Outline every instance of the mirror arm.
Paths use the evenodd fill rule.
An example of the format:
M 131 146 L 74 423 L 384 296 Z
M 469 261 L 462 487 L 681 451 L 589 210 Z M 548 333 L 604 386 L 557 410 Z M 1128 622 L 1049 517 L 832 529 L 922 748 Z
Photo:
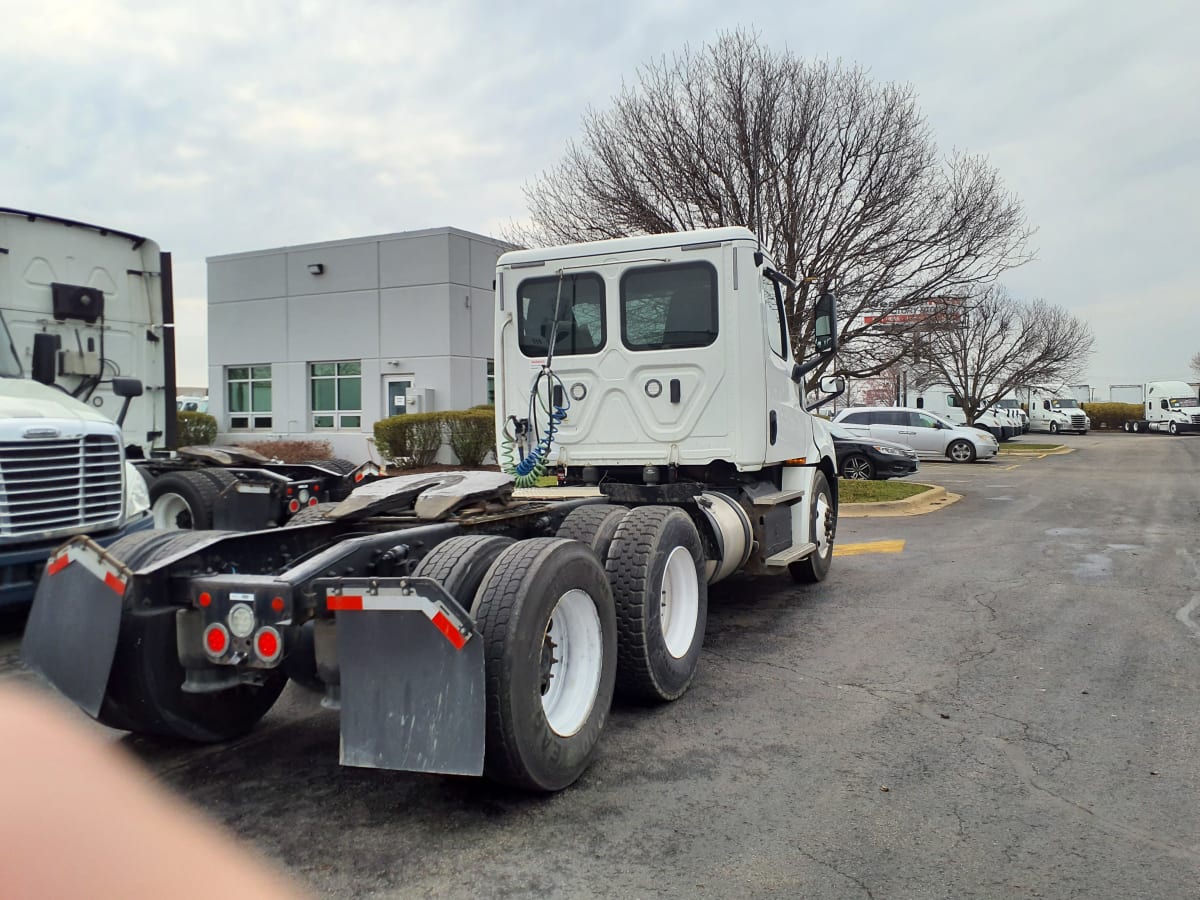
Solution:
M 815 402 L 805 407 L 806 412 L 812 412 L 827 403 L 839 397 L 845 393 L 846 388 L 843 386 L 842 390 L 819 397 Z

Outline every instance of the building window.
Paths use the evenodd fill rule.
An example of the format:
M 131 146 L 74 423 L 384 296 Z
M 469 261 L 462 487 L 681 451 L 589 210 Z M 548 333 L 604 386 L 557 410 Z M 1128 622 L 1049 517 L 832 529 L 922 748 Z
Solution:
M 487 359 L 486 364 L 486 401 L 488 405 L 495 406 L 495 378 L 494 359 Z
M 348 362 L 310 363 L 310 392 L 313 429 L 358 429 L 361 425 L 361 361 Z
M 270 365 L 231 367 L 226 370 L 229 424 L 230 430 L 272 429 L 272 390 Z

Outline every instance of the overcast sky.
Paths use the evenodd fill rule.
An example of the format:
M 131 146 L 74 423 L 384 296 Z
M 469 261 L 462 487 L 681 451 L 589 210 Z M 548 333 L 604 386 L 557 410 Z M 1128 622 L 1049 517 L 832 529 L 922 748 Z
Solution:
M 586 4 L 453 2 L 157 2 L 0 0 L 0 204 L 146 234 L 175 256 L 180 384 L 206 384 L 205 258 L 220 254 L 442 225 L 497 235 L 501 225 L 525 214 L 522 185 L 559 159 L 588 105 L 602 109 L 639 64 L 739 26 L 757 29 L 765 41 L 805 57 L 829 57 L 863 65 L 879 80 L 911 83 L 943 149 L 985 154 L 996 166 L 1036 227 L 1037 260 L 1003 279 L 1013 293 L 1062 305 L 1090 323 L 1098 342 L 1087 379 L 1106 398 L 1108 384 L 1191 377 L 1187 362 L 1200 348 L 1196 260 L 1200 237 L 1200 6 L 1168 1 L 1006 0 L 1002 2 L 683 2 L 644 0 Z

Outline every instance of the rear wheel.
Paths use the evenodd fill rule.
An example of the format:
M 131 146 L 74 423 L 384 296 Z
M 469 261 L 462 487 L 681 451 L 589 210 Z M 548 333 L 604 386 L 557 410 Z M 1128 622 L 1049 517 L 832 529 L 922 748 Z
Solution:
M 285 528 L 327 521 L 326 514 L 340 504 L 332 502 L 326 502 L 302 508 L 283 524 Z
M 605 562 L 613 538 L 619 525 L 629 511 L 627 507 L 605 504 L 597 504 L 577 508 L 567 515 L 557 531 L 557 536 L 581 541 L 592 547 L 601 563 Z
M 975 461 L 976 455 L 974 446 L 968 441 L 964 439 L 954 440 L 948 447 L 946 454 L 951 461 L 958 463 L 969 463 Z
M 836 529 L 836 511 L 833 506 L 828 481 L 824 473 L 819 471 L 815 475 L 809 503 L 810 533 L 818 548 L 805 559 L 789 564 L 789 571 L 795 581 L 802 583 L 816 583 L 825 579 L 831 566 L 833 547 Z
M 449 539 L 439 544 L 423 558 L 414 572 L 415 576 L 429 577 L 437 580 L 465 611 L 471 612 L 476 593 L 488 570 L 502 552 L 514 543 L 512 538 L 500 536 L 467 535 Z
M 592 550 L 578 541 L 541 537 L 513 544 L 501 552 L 476 593 L 475 622 L 484 642 L 487 716 L 484 773 L 494 780 L 532 790 L 557 791 L 575 782 L 590 763 L 611 706 L 616 667 L 616 627 L 611 588 Z
M 865 455 L 853 454 L 844 459 L 842 465 L 842 477 L 858 480 L 870 480 L 875 478 L 875 468 L 872 462 Z
M 619 631 L 617 689 L 622 696 L 644 702 L 671 701 L 683 695 L 691 684 L 699 661 L 707 617 L 707 580 L 704 570 L 705 558 L 698 531 L 688 515 L 675 507 L 647 506 L 631 510 L 618 525 L 604 565 L 613 589 Z
M 349 474 L 357 468 L 357 464 L 345 459 L 337 458 L 314 460 L 306 460 L 301 464 L 319 467 L 333 471 L 341 475 Z
M 212 528 L 214 507 L 221 492 L 236 482 L 237 478 L 231 474 L 218 469 L 198 469 L 163 474 L 154 480 L 149 487 L 154 527 L 160 530 L 203 530 Z
M 178 658 L 176 635 L 176 607 L 126 610 L 122 615 L 118 642 L 98 720 L 105 725 L 134 732 L 208 743 L 232 739 L 248 732 L 271 708 L 288 681 L 282 669 L 263 670 L 261 684 L 244 684 L 214 693 L 196 694 L 182 692 L 185 672 Z M 128 536 L 113 543 L 107 551 L 134 570 L 186 550 L 213 536 L 206 534 L 150 531 Z

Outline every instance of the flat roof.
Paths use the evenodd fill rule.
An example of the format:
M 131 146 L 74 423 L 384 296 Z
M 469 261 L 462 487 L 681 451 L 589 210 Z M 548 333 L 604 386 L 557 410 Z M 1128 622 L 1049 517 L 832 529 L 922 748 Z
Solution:
M 492 237 L 449 226 L 432 228 L 365 236 L 293 245 L 216 255 L 207 257 L 205 262 L 215 262 L 294 252 L 305 251 L 360 244 L 409 239 L 441 235 L 454 235 L 493 244 L 505 248 L 513 247 L 511 243 Z
M 497 260 L 497 266 L 516 265 L 559 259 L 614 254 L 738 240 L 757 241 L 753 232 L 742 226 L 727 227 L 679 232 L 653 234 L 544 248 L 511 251 L 504 254 Z

